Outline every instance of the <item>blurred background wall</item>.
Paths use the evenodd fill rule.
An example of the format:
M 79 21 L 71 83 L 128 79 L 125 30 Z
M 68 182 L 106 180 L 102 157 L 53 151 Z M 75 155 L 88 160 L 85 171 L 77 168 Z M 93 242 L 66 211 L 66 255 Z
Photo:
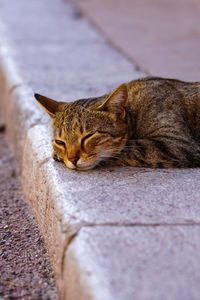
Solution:
M 159 76 L 174 77 L 187 80 L 200 80 L 200 0 L 110 0 L 71 0 L 87 15 L 106 36 L 112 42 L 132 60 L 135 62 L 139 69 L 153 75 Z

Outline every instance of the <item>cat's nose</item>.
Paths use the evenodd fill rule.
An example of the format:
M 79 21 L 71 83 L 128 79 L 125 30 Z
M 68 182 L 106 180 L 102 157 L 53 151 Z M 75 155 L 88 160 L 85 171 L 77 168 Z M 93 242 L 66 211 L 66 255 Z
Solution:
M 76 166 L 79 159 L 79 157 L 71 157 L 73 158 L 68 158 L 68 159 L 72 164 Z

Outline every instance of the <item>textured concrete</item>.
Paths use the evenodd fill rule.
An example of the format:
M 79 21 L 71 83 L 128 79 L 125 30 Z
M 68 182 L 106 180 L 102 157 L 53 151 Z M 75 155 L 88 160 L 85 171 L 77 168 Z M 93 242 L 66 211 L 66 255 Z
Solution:
M 69 269 L 74 271 L 72 278 L 77 278 L 77 272 L 82 275 L 78 278 L 82 284 L 86 278 L 90 276 L 90 281 L 95 289 L 90 289 L 92 299 L 105 300 L 115 299 L 120 300 L 131 300 L 135 299 L 140 300 L 158 300 L 163 299 L 178 300 L 199 299 L 199 286 L 200 274 L 199 270 L 200 252 L 200 230 L 199 226 L 190 227 L 172 226 L 167 227 L 163 226 L 153 227 L 112 227 L 105 226 L 101 227 L 90 227 L 81 229 L 78 235 L 69 246 L 67 254 L 65 258 L 65 270 Z M 66 288 L 71 289 L 75 282 L 70 281 Z M 72 299 L 83 299 L 78 296 Z M 79 269 L 76 268 L 78 263 Z
M 151 75 L 167 77 L 178 78 L 185 80 L 199 81 L 200 75 L 200 23 L 199 19 L 200 11 L 200 2 L 197 0 L 136 0 L 100 0 L 69 0 L 78 5 L 82 12 L 90 18 L 112 43 L 118 47 L 124 53 L 137 65 L 139 69 L 144 70 Z
M 69 101 L 81 97 L 101 94 L 110 91 L 120 83 L 142 76 L 128 59 L 110 46 L 77 11 L 66 2 L 50 0 L 19 0 L 11 5 L 5 0 L 0 0 L 0 79 L 0 91 L 3 99 L 1 107 L 7 126 L 7 133 L 16 156 L 25 194 L 36 216 L 39 226 L 49 250 L 50 256 L 56 275 L 61 299 L 96 299 L 101 300 L 124 299 L 176 299 L 180 293 L 182 299 L 199 299 L 199 273 L 197 268 L 199 261 L 200 190 L 199 185 L 200 169 L 182 170 L 159 170 L 124 168 L 111 168 L 94 170 L 79 173 L 65 168 L 62 164 L 54 162 L 51 157 L 51 138 L 49 120 L 38 106 L 33 97 L 33 92 L 38 92 L 57 99 Z

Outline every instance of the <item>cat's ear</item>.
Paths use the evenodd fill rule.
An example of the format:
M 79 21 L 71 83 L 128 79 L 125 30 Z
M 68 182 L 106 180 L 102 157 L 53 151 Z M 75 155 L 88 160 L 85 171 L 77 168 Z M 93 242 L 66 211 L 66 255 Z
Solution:
M 107 111 L 113 114 L 122 119 L 124 119 L 125 115 L 125 109 L 127 101 L 128 95 L 127 89 L 127 85 L 125 84 L 121 84 L 117 89 L 112 92 L 109 96 L 98 108 L 98 110 Z
M 52 117 L 54 117 L 56 112 L 61 112 L 66 104 L 66 103 L 56 101 L 46 97 L 39 94 L 36 94 L 34 95 L 36 99 L 46 112 Z

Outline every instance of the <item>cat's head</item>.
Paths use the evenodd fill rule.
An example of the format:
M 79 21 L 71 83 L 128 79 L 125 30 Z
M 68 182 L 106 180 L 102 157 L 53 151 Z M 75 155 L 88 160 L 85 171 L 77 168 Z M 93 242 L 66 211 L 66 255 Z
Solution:
M 126 83 L 117 88 L 114 92 L 109 95 L 97 98 L 84 99 L 69 103 L 58 102 L 40 95 L 34 94 L 37 100 L 51 117 L 52 121 L 53 137 L 52 135 L 53 153 L 53 159 L 64 162 L 67 167 L 71 169 L 84 170 L 92 169 L 102 161 L 106 160 L 119 154 L 126 144 L 128 136 L 128 132 L 126 116 L 127 88 Z

